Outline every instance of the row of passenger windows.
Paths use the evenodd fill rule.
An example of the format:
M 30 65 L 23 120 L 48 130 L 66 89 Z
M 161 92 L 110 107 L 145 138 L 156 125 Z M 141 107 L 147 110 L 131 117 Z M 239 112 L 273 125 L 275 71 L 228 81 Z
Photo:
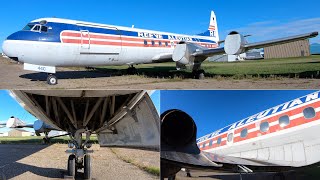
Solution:
M 305 119 L 311 119 L 315 117 L 316 113 L 314 108 L 312 107 L 308 107 L 303 110 L 303 114 Z M 284 127 L 288 126 L 290 124 L 290 120 L 288 115 L 283 115 L 285 116 L 281 116 L 278 121 L 279 121 L 279 126 L 283 128 Z M 260 130 L 261 132 L 265 132 L 269 131 L 269 122 L 265 121 L 267 122 L 262 122 L 260 125 Z M 246 138 L 248 134 L 248 130 L 249 129 L 245 128 L 241 130 L 240 135 L 241 138 Z M 227 141 L 232 143 L 234 134 L 233 133 L 229 133 L 227 137 Z M 222 139 L 223 138 L 219 137 L 216 142 L 219 146 L 221 143 Z M 209 145 L 210 146 L 212 146 L 213 142 L 213 140 L 210 140 Z M 202 146 L 202 148 L 206 147 L 204 143 Z
M 151 41 L 151 45 L 154 46 L 156 45 L 156 42 L 155 41 Z M 146 40 L 144 40 L 144 45 L 148 45 L 148 41 Z M 158 44 L 160 46 L 162 46 L 163 45 L 163 42 L 159 41 Z M 164 44 L 167 48 L 169 45 L 169 44 L 170 43 L 166 42 Z M 171 42 L 171 46 L 174 46 L 174 42 Z

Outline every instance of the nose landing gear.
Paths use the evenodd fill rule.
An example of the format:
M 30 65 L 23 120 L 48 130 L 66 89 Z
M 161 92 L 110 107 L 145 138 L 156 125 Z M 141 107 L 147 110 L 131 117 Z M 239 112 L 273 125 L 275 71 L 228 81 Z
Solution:
M 92 153 L 93 151 L 88 150 L 91 146 L 92 145 L 89 141 L 91 133 L 88 131 L 84 129 L 78 129 L 74 134 L 74 136 L 70 135 L 72 142 L 68 145 L 71 150 L 67 150 L 67 153 L 71 153 L 71 154 L 70 156 L 69 154 L 67 172 L 68 170 L 68 176 L 73 178 L 76 177 L 78 170 L 84 169 L 84 179 L 91 179 L 91 158 L 89 154 L 87 153 Z M 83 143 L 82 138 L 82 133 L 86 133 L 86 139 Z
M 50 85 L 54 85 L 58 84 L 58 80 L 56 76 L 52 74 L 48 74 L 47 79 L 47 83 Z

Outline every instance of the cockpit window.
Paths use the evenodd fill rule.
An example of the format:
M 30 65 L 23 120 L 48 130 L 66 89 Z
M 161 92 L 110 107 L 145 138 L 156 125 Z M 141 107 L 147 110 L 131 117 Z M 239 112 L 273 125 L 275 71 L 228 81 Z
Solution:
M 28 31 L 30 31 L 34 26 L 34 24 L 27 24 L 23 29 L 23 30 Z
M 40 25 L 36 25 L 32 30 L 33 31 L 40 31 L 40 27 L 42 27 Z
M 41 26 L 41 32 L 47 32 L 48 31 L 48 27 L 44 26 Z

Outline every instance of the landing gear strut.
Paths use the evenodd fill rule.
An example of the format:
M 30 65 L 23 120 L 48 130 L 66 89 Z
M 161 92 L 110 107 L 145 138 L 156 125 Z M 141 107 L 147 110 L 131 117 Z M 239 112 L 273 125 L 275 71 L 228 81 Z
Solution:
M 70 135 L 72 141 L 73 142 L 69 143 L 69 148 L 73 149 L 66 151 L 72 154 L 70 156 L 69 154 L 68 163 L 68 176 L 75 177 L 78 170 L 83 169 L 84 169 L 84 179 L 91 179 L 91 159 L 89 154 L 87 154 L 93 152 L 89 150 L 87 150 L 91 147 L 91 143 L 89 143 L 89 141 L 91 133 L 88 131 L 84 129 L 78 129 L 74 134 L 74 136 Z M 83 143 L 82 138 L 82 133 L 86 133 L 86 139 Z
M 50 85 L 54 85 L 58 84 L 58 80 L 56 76 L 52 74 L 48 74 L 47 79 L 47 83 Z
M 43 133 L 45 134 L 45 137 L 43 139 L 43 143 L 45 144 L 49 144 L 50 142 L 50 138 L 48 136 L 48 132 Z
M 204 75 L 205 71 L 203 70 L 193 70 L 192 75 L 194 79 L 198 79 L 203 80 L 205 77 L 205 73 Z
M 127 69 L 127 74 L 132 75 L 133 75 L 137 74 L 137 70 L 133 65 L 129 65 L 131 66 Z

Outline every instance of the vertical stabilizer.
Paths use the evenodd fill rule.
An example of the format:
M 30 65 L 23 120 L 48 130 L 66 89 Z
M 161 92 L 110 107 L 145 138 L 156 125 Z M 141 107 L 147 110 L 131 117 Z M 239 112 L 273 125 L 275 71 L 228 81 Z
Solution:
M 218 43 L 220 39 L 219 38 L 218 28 L 217 19 L 215 14 L 214 11 L 211 11 L 210 22 L 208 30 L 205 32 L 198 35 L 202 36 L 206 36 L 210 37 L 210 39 L 217 42 Z

